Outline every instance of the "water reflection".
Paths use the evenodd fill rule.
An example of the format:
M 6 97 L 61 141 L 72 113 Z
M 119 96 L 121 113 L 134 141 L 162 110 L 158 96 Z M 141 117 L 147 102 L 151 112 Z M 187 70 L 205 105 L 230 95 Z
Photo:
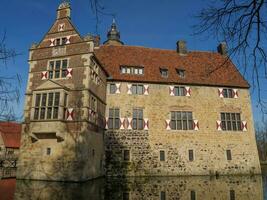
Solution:
M 76 183 L 59 183 L 51 182 L 29 181 L 17 181 L 15 197 L 16 200 L 46 200 L 50 199 L 57 200 L 68 200 L 73 199 L 84 200 L 82 199 L 91 200 L 158 200 L 237 200 L 263 200 L 262 181 L 261 176 L 255 176 L 251 177 L 245 176 L 226 176 L 217 178 L 204 177 L 165 177 L 159 178 L 155 177 L 151 178 L 139 178 L 117 179 L 100 179 L 80 184 Z

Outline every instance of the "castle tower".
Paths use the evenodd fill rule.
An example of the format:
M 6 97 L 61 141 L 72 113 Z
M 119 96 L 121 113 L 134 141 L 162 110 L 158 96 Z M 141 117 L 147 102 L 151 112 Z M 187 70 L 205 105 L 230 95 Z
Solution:
M 24 116 L 24 121 L 22 131 L 22 143 L 17 174 L 17 179 L 53 180 L 60 181 L 82 181 L 94 178 L 103 175 L 103 164 L 104 152 L 103 143 L 106 81 L 106 74 L 94 59 L 93 53 L 95 45 L 95 38 L 92 36 L 81 37 L 70 20 L 71 12 L 71 7 L 69 3 L 64 2 L 59 5 L 55 22 L 39 44 L 32 45 L 29 55 L 29 75 L 25 99 Z
M 124 42 L 120 41 L 120 33 L 118 29 L 117 28 L 116 22 L 114 18 L 110 29 L 107 34 L 107 39 L 108 37 L 107 41 L 104 42 L 104 45 L 123 45 L 123 43 Z

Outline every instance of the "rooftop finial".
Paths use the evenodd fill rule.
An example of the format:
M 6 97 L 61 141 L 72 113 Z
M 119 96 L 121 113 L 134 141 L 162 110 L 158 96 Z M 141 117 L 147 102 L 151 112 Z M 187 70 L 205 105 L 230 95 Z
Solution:
M 106 43 L 105 41 L 104 44 L 121 44 L 119 45 L 123 44 L 120 40 L 120 33 L 117 27 L 115 17 L 113 17 L 112 24 L 110 29 L 107 34 L 108 41 L 107 39 Z
M 66 17 L 70 18 L 71 13 L 71 9 L 70 2 L 69 0 L 62 0 L 61 3 L 58 8 L 57 13 L 57 19 L 65 18 Z

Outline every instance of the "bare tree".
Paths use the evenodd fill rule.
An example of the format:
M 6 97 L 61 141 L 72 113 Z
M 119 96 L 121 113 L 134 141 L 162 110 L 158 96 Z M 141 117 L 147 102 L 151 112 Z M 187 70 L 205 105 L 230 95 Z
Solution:
M 7 120 L 16 120 L 16 114 L 14 110 L 14 103 L 18 103 L 19 101 L 19 96 L 20 76 L 18 75 L 5 76 L 0 73 L 0 121 Z M 15 50 L 7 48 L 6 45 L 6 35 L 5 32 L 0 42 L 0 72 L 4 70 L 7 66 L 7 63 L 17 55 L 15 51 Z
M 230 46 L 229 51 L 229 57 L 236 57 L 239 63 L 244 67 L 243 71 L 245 76 L 250 76 L 252 88 L 256 90 L 258 98 L 258 103 L 265 114 L 267 113 L 267 106 L 266 102 L 262 97 L 263 87 L 261 80 L 267 80 L 267 59 L 266 55 L 267 29 L 267 0 L 211 0 L 211 4 L 201 11 L 197 16 L 199 24 L 195 26 L 195 34 L 211 34 L 220 40 L 224 40 Z

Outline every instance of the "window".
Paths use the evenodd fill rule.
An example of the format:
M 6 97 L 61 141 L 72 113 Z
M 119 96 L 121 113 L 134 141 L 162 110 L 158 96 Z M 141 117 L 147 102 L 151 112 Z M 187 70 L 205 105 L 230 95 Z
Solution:
M 96 116 L 97 110 L 97 100 L 95 96 L 91 95 L 90 102 L 90 108 L 92 113 L 90 115 L 90 120 L 91 122 L 96 123 L 97 121 L 97 114 Z
M 232 160 L 231 150 L 226 150 L 227 161 L 228 160 Z
M 65 37 L 61 38 L 59 38 L 55 39 L 54 44 L 55 46 L 59 46 L 67 44 L 68 39 Z
M 160 194 L 160 200 L 166 200 L 166 192 L 165 191 L 161 191 Z
M 185 96 L 186 94 L 186 92 L 185 87 L 181 86 L 175 86 L 174 89 L 174 95 L 177 96 Z
M 51 155 L 51 148 L 47 148 L 46 151 L 46 155 Z
M 193 161 L 194 159 L 194 154 L 193 150 L 189 150 L 189 161 Z
M 161 150 L 160 153 L 160 161 L 165 161 L 165 151 Z
M 240 113 L 221 113 L 221 122 L 222 130 L 225 131 L 241 131 L 241 118 Z
M 193 189 L 190 193 L 191 199 L 192 200 L 196 200 L 196 193 Z
M 230 200 L 235 200 L 235 191 L 234 190 L 230 190 Z
M 126 161 L 130 161 L 130 150 L 124 150 L 123 153 L 123 160 Z
M 119 129 L 120 127 L 120 110 L 117 108 L 111 108 L 109 109 L 109 113 L 108 128 L 111 129 Z
M 176 69 L 176 71 L 179 77 L 181 78 L 185 78 L 185 70 L 181 69 Z
M 96 156 L 95 155 L 95 149 L 92 149 L 92 157 Z
M 60 94 L 59 92 L 56 92 L 52 93 L 48 93 L 36 94 L 35 104 L 34 113 L 34 120 L 43 120 L 58 119 L 59 106 L 60 98 Z
M 133 109 L 133 113 L 132 126 L 133 130 L 143 130 L 144 126 L 143 128 L 143 109 Z
M 167 78 L 168 76 L 168 69 L 164 69 L 160 68 L 160 72 L 162 77 Z
M 171 114 L 171 129 L 174 130 L 193 130 L 193 121 L 192 112 L 180 111 L 172 111 Z
M 49 79 L 65 78 L 67 76 L 68 60 L 66 59 L 62 60 L 50 61 L 49 64 Z
M 129 197 L 129 193 L 128 192 L 124 192 L 123 195 L 123 200 L 129 200 L 130 198 Z
M 141 95 L 145 94 L 144 93 L 144 85 L 137 84 L 133 84 L 131 88 L 132 94 Z
M 99 76 L 99 67 L 97 63 L 92 59 L 91 58 L 91 62 L 90 69 L 91 67 L 90 75 L 91 79 L 95 84 L 99 85 L 101 82 L 101 80 Z
M 121 73 L 124 74 L 128 74 L 139 75 L 143 75 L 144 73 L 144 69 L 143 67 L 133 66 L 121 66 Z
M 234 98 L 234 93 L 233 89 L 223 89 L 222 94 L 224 98 Z
M 116 84 L 110 84 L 110 94 L 115 94 L 116 92 L 116 88 L 117 90 Z
M 6 153 L 9 155 L 13 155 L 14 153 L 14 151 L 10 150 Z

